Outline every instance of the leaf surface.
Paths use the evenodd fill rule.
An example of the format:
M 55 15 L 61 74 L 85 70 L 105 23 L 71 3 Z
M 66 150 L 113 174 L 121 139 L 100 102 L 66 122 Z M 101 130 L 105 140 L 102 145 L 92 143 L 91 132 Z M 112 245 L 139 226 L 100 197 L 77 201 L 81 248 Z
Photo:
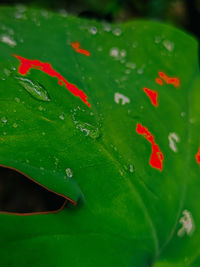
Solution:
M 0 7 L 0 99 L 1 103 L 0 112 L 1 119 L 0 130 L 0 164 L 14 168 L 46 187 L 66 197 L 75 202 L 80 201 L 80 206 L 64 210 L 58 214 L 23 216 L 1 214 L 1 258 L 4 266 L 92 266 L 181 266 L 195 264 L 199 259 L 199 223 L 200 218 L 198 210 L 199 166 L 195 158 L 199 146 L 200 118 L 199 99 L 200 101 L 199 81 L 198 48 L 196 40 L 184 33 L 167 25 L 146 21 L 136 21 L 118 25 L 112 25 L 38 10 L 28 9 L 19 6 L 15 8 Z M 192 225 L 185 224 L 182 235 L 179 231 L 184 224 L 179 222 L 184 215 L 184 210 L 189 216 Z M 150 99 L 151 93 L 150 89 L 157 93 L 157 105 Z M 77 41 L 81 46 L 73 46 Z M 143 89 L 148 87 L 148 95 Z

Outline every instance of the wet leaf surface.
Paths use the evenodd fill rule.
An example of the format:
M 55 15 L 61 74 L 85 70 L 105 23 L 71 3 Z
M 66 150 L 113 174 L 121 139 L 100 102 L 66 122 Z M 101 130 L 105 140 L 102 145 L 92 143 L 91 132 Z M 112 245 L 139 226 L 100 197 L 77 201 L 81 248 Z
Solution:
M 169 26 L 153 22 L 141 21 L 130 22 L 120 25 L 110 25 L 88 20 L 20 7 L 14 8 L 1 7 L 0 12 L 0 119 L 0 163 L 18 170 L 48 188 L 78 203 L 56 214 L 27 216 L 1 215 L 1 259 L 3 266 L 135 266 L 198 266 L 200 246 L 199 241 L 199 190 L 200 189 L 198 155 L 200 124 L 200 111 L 199 107 L 200 93 L 200 84 L 197 41 L 186 34 Z M 151 99 L 151 91 L 145 94 L 144 87 L 157 93 L 156 101 Z M 73 48 L 72 44 L 78 42 L 80 46 Z M 80 53 L 80 48 L 89 53 Z

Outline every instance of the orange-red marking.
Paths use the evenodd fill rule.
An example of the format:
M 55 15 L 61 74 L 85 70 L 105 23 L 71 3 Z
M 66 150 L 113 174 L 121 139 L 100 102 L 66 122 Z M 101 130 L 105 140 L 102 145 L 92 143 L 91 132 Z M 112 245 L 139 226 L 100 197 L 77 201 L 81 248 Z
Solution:
M 82 90 L 78 89 L 75 85 L 68 82 L 62 75 L 57 72 L 52 68 L 51 64 L 47 63 L 40 62 L 39 60 L 30 60 L 17 55 L 12 55 L 14 56 L 18 59 L 20 60 L 19 72 L 22 76 L 23 75 L 27 74 L 31 68 L 40 70 L 46 73 L 52 77 L 56 77 L 58 80 L 59 85 L 61 85 L 65 84 L 65 87 L 74 95 L 80 98 L 84 103 L 90 107 L 92 107 L 91 106 L 87 100 L 88 97 L 87 96 Z
M 143 88 L 143 90 L 147 95 L 149 97 L 152 104 L 157 107 L 158 105 L 158 99 L 157 101 L 158 97 L 158 93 L 157 92 L 152 90 L 148 88 Z
M 152 135 L 146 127 L 144 127 L 139 123 L 138 123 L 136 128 L 136 132 L 139 134 L 143 135 L 144 137 L 145 138 L 151 143 L 152 147 L 152 152 L 149 163 L 154 168 L 158 168 L 161 172 L 163 168 L 163 162 L 164 158 L 163 154 L 160 150 L 158 145 L 155 143 L 153 135 Z
M 195 156 L 197 162 L 200 166 L 200 146 L 199 149 L 196 155 Z
M 163 85 L 163 83 L 162 79 L 158 78 L 155 79 L 155 80 L 159 85 Z
M 72 42 L 71 45 L 74 50 L 78 53 L 84 54 L 86 56 L 90 56 L 91 55 L 90 52 L 84 49 L 80 48 L 80 43 L 78 42 Z
M 156 78 L 156 82 L 161 85 L 162 85 L 164 84 L 160 82 L 163 80 L 166 84 L 171 84 L 176 88 L 178 88 L 180 86 L 180 82 L 179 78 L 175 77 L 169 78 L 171 77 L 168 77 L 165 73 L 160 71 L 161 72 L 158 72 L 160 78 Z

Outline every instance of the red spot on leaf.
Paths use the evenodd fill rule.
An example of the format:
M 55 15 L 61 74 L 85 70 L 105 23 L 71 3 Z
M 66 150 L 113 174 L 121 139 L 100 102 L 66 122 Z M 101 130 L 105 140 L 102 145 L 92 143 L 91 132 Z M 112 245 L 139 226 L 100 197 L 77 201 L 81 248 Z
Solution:
M 52 77 L 56 77 L 58 80 L 59 85 L 61 85 L 65 84 L 65 87 L 74 95 L 80 98 L 84 103 L 90 107 L 92 107 L 91 106 L 87 100 L 88 97 L 86 95 L 82 90 L 78 89 L 75 85 L 68 82 L 62 75 L 57 72 L 52 68 L 51 64 L 47 63 L 40 62 L 39 60 L 30 60 L 17 55 L 12 55 L 14 56 L 18 59 L 20 60 L 19 72 L 22 76 L 23 75 L 27 74 L 31 68 L 40 70 L 46 73 Z
M 86 56 L 90 56 L 90 52 L 84 49 L 80 48 L 80 43 L 78 42 L 75 42 L 71 43 L 72 48 L 78 53 L 84 54 Z
M 151 103 L 155 106 L 157 107 L 158 105 L 158 100 L 157 102 L 158 94 L 157 92 L 147 88 L 143 88 L 144 91 L 150 99 Z
M 164 158 L 163 154 L 160 150 L 158 145 L 155 143 L 153 135 L 151 134 L 147 128 L 143 126 L 139 123 L 138 123 L 136 128 L 136 132 L 139 134 L 143 135 L 144 137 L 145 138 L 151 143 L 152 147 L 152 152 L 149 163 L 154 168 L 158 168 L 161 172 L 163 168 L 163 162 Z
M 199 149 L 196 155 L 195 156 L 197 162 L 200 166 L 200 146 Z
M 163 85 L 163 83 L 162 79 L 158 78 L 155 79 L 155 80 L 159 85 Z
M 167 84 L 171 84 L 176 88 L 178 88 L 180 86 L 180 82 L 179 78 L 175 77 L 171 77 L 171 78 L 166 75 L 165 73 L 160 71 L 161 72 L 158 72 L 160 78 Z M 158 82 L 161 86 L 162 84 L 160 83 L 160 79 L 158 77 L 156 80 L 157 84 Z

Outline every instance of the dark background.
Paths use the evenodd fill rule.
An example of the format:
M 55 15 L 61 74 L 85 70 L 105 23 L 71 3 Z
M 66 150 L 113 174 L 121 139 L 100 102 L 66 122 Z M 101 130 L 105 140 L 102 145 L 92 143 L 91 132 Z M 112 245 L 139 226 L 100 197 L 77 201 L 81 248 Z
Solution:
M 32 7 L 43 8 L 54 11 L 64 10 L 68 13 L 81 17 L 93 18 L 110 22 L 121 22 L 139 18 L 155 20 L 168 23 L 185 30 L 191 34 L 195 35 L 198 40 L 200 39 L 200 0 L 133 0 L 72 0 L 21 0 L 0 0 L 0 5 L 9 5 L 24 4 Z M 65 200 L 61 197 L 46 190 L 15 171 L 0 167 L 0 211 L 19 212 L 19 213 L 51 211 L 59 209 L 63 204 Z
M 0 4 L 12 5 L 21 3 L 30 6 L 44 8 L 55 11 L 62 9 L 66 10 L 69 13 L 73 14 L 77 16 L 82 16 L 90 18 L 95 18 L 99 20 L 106 20 L 110 22 L 121 22 L 137 18 L 145 18 L 162 21 L 172 24 L 189 32 L 195 35 L 199 40 L 200 36 L 200 32 L 199 28 L 200 24 L 200 0 L 0 0 Z

